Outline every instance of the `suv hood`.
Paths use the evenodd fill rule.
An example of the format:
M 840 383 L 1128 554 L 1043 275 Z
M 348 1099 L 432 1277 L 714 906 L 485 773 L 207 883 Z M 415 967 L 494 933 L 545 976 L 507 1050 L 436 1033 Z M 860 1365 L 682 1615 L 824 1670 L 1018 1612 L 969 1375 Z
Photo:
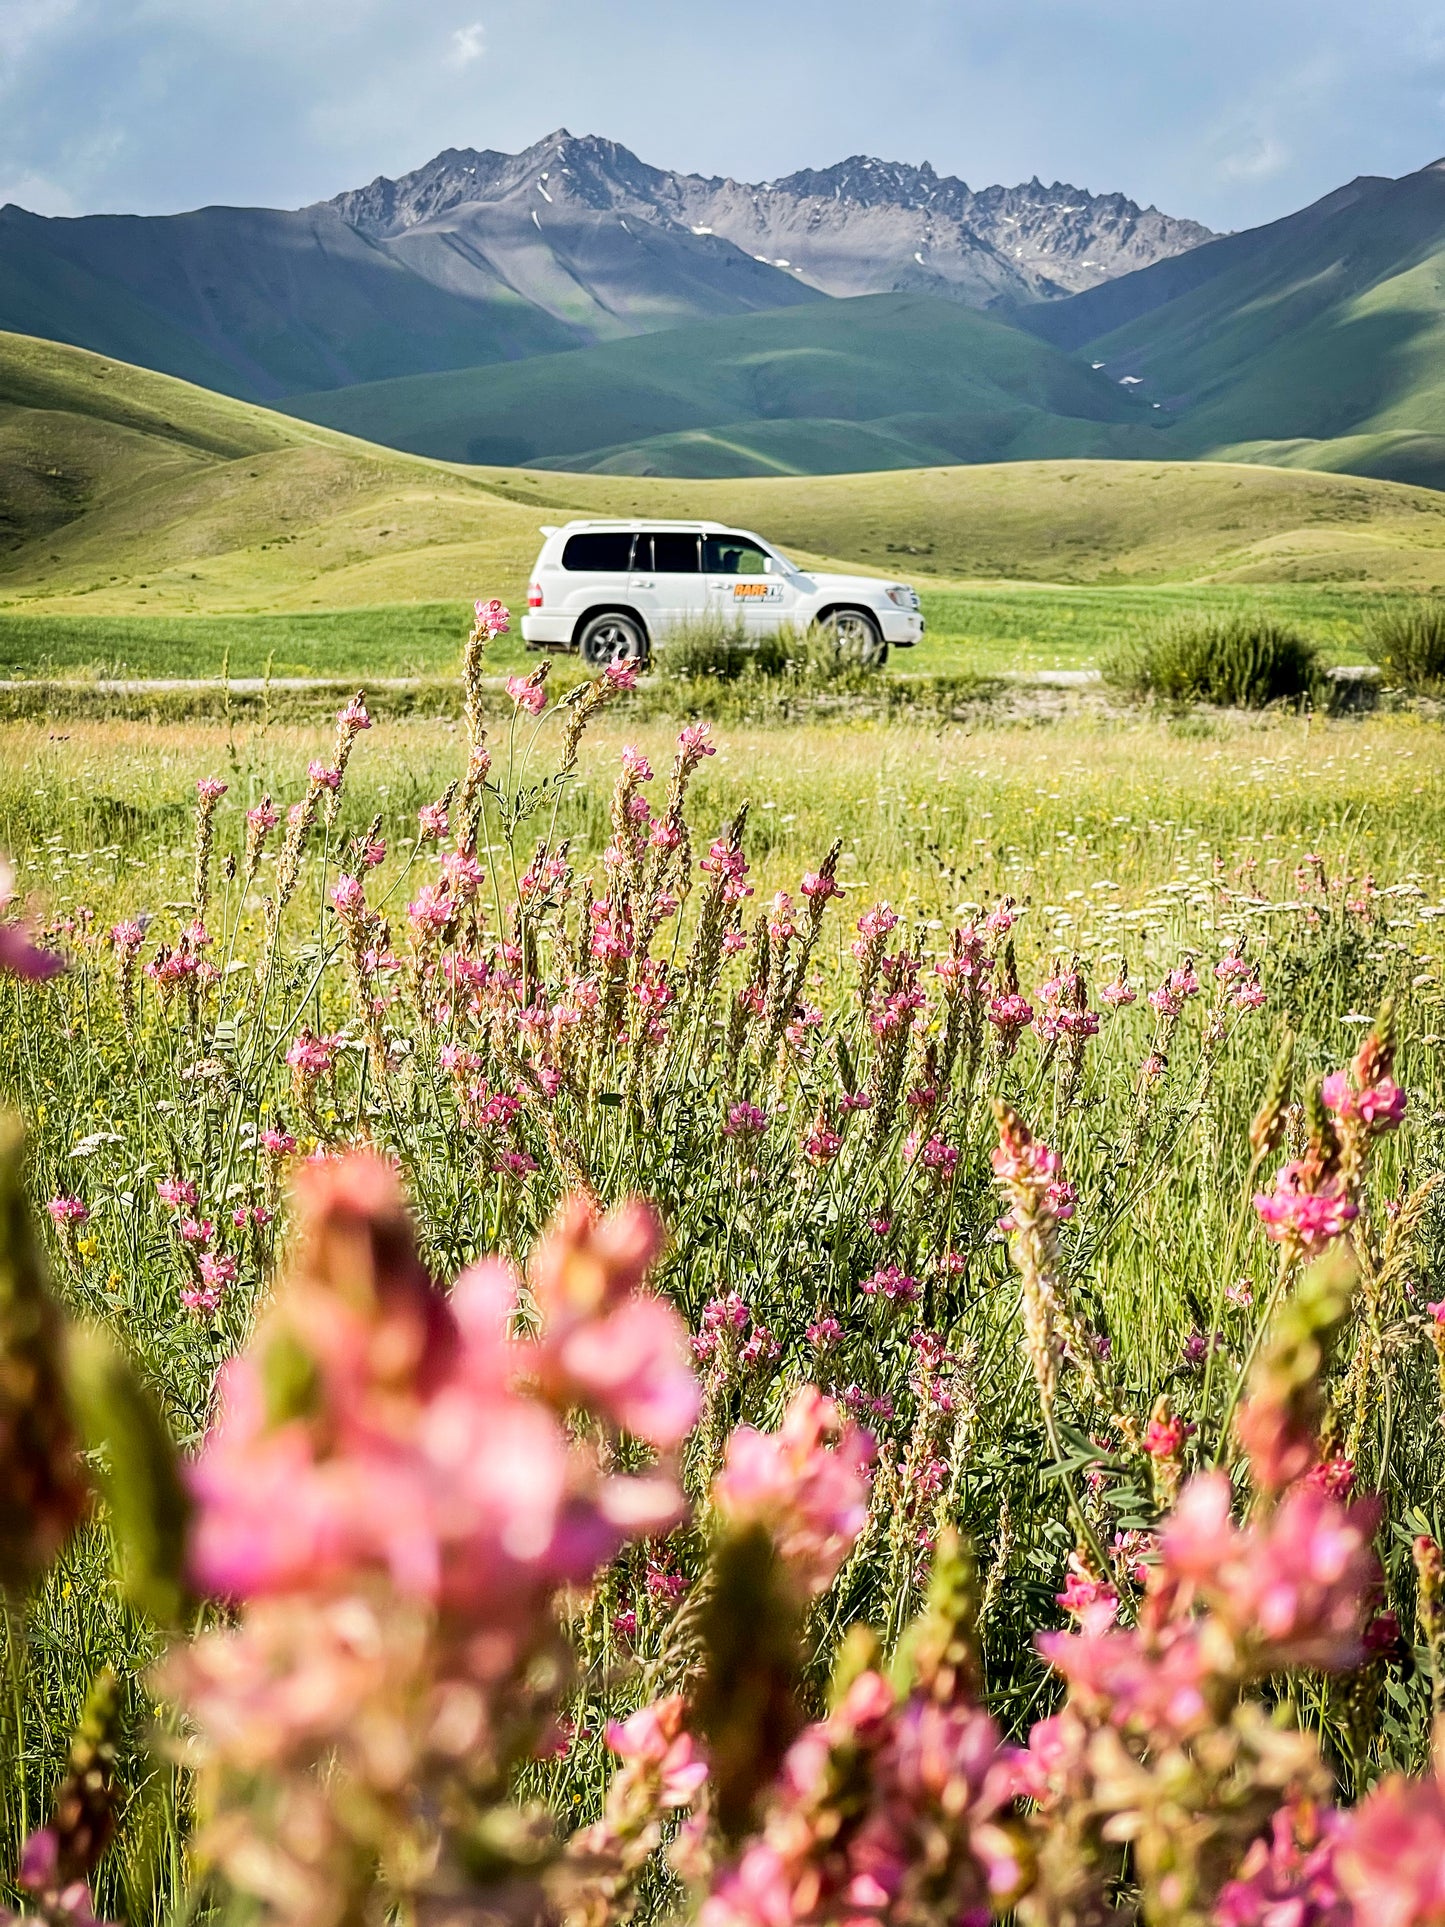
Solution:
M 883 595 L 890 582 L 899 578 L 868 577 L 851 575 L 800 571 L 820 591 L 827 593 L 846 593 L 861 596 Z

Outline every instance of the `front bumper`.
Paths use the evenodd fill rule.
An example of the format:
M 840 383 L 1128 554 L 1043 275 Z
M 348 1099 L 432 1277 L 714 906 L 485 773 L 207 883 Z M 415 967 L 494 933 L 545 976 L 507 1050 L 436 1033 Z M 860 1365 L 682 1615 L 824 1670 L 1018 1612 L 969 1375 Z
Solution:
M 884 640 L 894 647 L 908 648 L 913 646 L 922 638 L 926 627 L 924 619 L 920 613 L 904 611 L 891 608 L 879 613 Z

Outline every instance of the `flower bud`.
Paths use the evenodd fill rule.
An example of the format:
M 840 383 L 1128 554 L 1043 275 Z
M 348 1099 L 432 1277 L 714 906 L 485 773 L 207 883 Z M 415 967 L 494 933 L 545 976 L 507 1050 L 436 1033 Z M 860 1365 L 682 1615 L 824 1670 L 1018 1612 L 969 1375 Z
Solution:
M 22 1174 L 23 1136 L 17 1120 L 0 1116 L 0 1589 L 23 1592 L 63 1546 L 86 1509 L 88 1494 L 61 1374 L 62 1316 L 48 1290 L 26 1200 Z
M 107 1336 L 94 1328 L 74 1331 L 67 1349 L 67 1381 L 73 1407 L 89 1448 L 99 1456 L 99 1478 L 124 1590 L 135 1606 L 166 1626 L 179 1624 L 189 1597 L 182 1579 L 190 1506 L 182 1485 L 176 1451 L 163 1417 L 121 1353 Z
M 1292 1079 L 1294 1035 L 1287 1032 L 1274 1061 L 1263 1105 L 1250 1126 L 1249 1141 L 1256 1162 L 1260 1162 L 1277 1148 L 1282 1138 Z

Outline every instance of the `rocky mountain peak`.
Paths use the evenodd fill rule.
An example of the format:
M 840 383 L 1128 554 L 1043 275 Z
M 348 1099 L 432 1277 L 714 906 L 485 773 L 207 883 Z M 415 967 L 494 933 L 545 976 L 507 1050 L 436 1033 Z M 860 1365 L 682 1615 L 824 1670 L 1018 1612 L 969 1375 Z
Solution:
M 563 220 L 620 219 L 631 231 L 669 234 L 680 241 L 731 244 L 746 256 L 828 295 L 911 290 L 934 292 L 979 307 L 1072 293 L 1212 239 L 1209 229 L 1141 207 L 1121 193 L 1097 195 L 1067 183 L 994 185 L 977 190 L 933 167 L 856 154 L 825 168 L 806 169 L 760 184 L 653 168 L 617 141 L 560 127 L 517 154 L 452 148 L 395 180 L 384 177 L 324 204 L 370 240 L 394 240 L 419 230 L 446 234 L 464 226 L 473 242 L 483 239 L 490 222 L 519 218 L 541 232 Z

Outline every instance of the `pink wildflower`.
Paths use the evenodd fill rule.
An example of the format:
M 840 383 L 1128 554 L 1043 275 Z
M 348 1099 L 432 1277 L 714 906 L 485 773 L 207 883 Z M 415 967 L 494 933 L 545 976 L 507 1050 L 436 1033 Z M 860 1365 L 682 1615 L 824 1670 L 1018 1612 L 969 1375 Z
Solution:
M 826 1590 L 863 1528 L 868 1514 L 869 1470 L 875 1452 L 871 1437 L 841 1417 L 835 1404 L 809 1385 L 793 1394 L 777 1432 L 765 1434 L 746 1426 L 736 1429 L 729 1440 L 724 1468 L 713 1485 L 713 1498 L 721 1514 L 736 1526 L 761 1521 L 773 1533 L 780 1554 L 804 1591 L 815 1596 Z
M 1167 1458 L 1177 1457 L 1185 1439 L 1197 1429 L 1177 1415 L 1172 1413 L 1161 1416 L 1151 1416 L 1144 1435 L 1144 1450 L 1154 1457 Z
M 1377 1927 L 1436 1927 L 1445 1916 L 1445 1787 L 1437 1773 L 1416 1781 L 1394 1773 L 1380 1781 L 1349 1817 L 1335 1852 L 1335 1872 L 1340 1888 L 1356 1910 L 1354 1918 Z
M 690 772 L 704 758 L 716 754 L 716 746 L 710 741 L 710 725 L 702 720 L 683 726 L 677 737 L 677 753 L 679 765 Z
M 540 715 L 547 705 L 545 686 L 533 682 L 530 678 L 513 675 L 506 679 L 506 691 L 518 709 L 534 716 Z
M 307 1079 L 319 1078 L 330 1071 L 334 1063 L 339 1039 L 332 1037 L 323 1037 L 303 1027 L 286 1054 L 285 1062 L 300 1077 Z
M 724 1137 L 736 1139 L 757 1138 L 767 1129 L 768 1121 L 766 1113 L 756 1106 L 741 1101 L 730 1108 L 723 1130 Z
M 1358 1206 L 1350 1199 L 1344 1177 L 1337 1173 L 1326 1178 L 1318 1190 L 1305 1189 L 1307 1173 L 1302 1162 L 1286 1163 L 1276 1178 L 1273 1192 L 1257 1194 L 1253 1202 L 1268 1237 L 1277 1243 L 1297 1245 L 1302 1251 L 1317 1251 L 1345 1232 L 1358 1215 Z
M 238 1265 L 235 1257 L 205 1253 L 199 1259 L 199 1267 L 203 1283 L 206 1287 L 219 1293 L 235 1283 L 238 1275 Z
M 343 773 L 337 768 L 326 764 L 319 759 L 311 761 L 308 765 L 308 779 L 315 788 L 328 790 L 334 793 L 340 789 Z
M 197 1203 L 199 1194 L 196 1186 L 192 1181 L 168 1176 L 157 1181 L 157 1194 L 162 1203 L 177 1208 L 192 1207 Z
M 28 942 L 22 930 L 12 922 L 0 920 L 0 973 L 35 982 L 47 981 L 64 971 L 66 966 L 64 959 L 55 953 L 37 948 Z M 0 912 L 9 903 L 13 895 L 13 875 L 8 864 L 0 858 Z
M 596 1218 L 584 1200 L 573 1199 L 561 1212 L 534 1254 L 531 1271 L 533 1295 L 543 1318 L 534 1365 L 538 1387 L 562 1410 L 580 1406 L 657 1447 L 672 1448 L 684 1439 L 698 1415 L 700 1396 L 687 1356 L 687 1334 L 677 1313 L 665 1301 L 642 1290 L 645 1277 L 662 1246 L 661 1226 L 651 1209 L 636 1199 L 606 1218 Z
M 608 1746 L 635 1775 L 639 1772 L 650 1782 L 653 1810 L 674 1811 L 689 1805 L 708 1778 L 708 1764 L 684 1726 L 688 1705 L 683 1695 L 676 1694 L 639 1710 L 623 1723 L 609 1722 L 605 1735 Z
M 1358 1121 L 1370 1135 L 1381 1134 L 1398 1127 L 1404 1118 L 1407 1105 L 1406 1094 L 1392 1078 L 1386 1077 L 1361 1090 L 1354 1089 L 1349 1072 L 1339 1071 L 1326 1077 L 1320 1088 L 1325 1107 L 1342 1120 Z
M 804 1155 L 808 1162 L 816 1166 L 828 1164 L 835 1159 L 842 1147 L 842 1137 L 825 1123 L 820 1122 L 804 1141 Z
M 920 1285 L 917 1279 L 902 1272 L 900 1267 L 891 1264 L 878 1269 L 860 1284 L 859 1289 L 866 1296 L 883 1298 L 892 1303 L 915 1303 L 920 1296 Z
M 1335 1861 L 1342 1837 L 1349 1834 L 1349 1817 L 1334 1809 L 1303 1800 L 1290 1802 L 1275 1812 L 1267 1834 L 1253 1841 L 1236 1875 L 1221 1891 L 1214 1910 L 1215 1927 L 1353 1927 L 1355 1914 L 1343 1892 Z
M 53 1222 L 58 1226 L 78 1227 L 88 1222 L 90 1215 L 89 1209 L 83 1201 L 76 1197 L 62 1194 L 53 1197 L 48 1201 L 46 1209 Z
M 441 803 L 433 803 L 422 806 L 418 811 L 419 836 L 425 840 L 439 840 L 447 835 L 449 830 L 448 810 Z
M 196 784 L 196 793 L 202 805 L 213 807 L 228 790 L 229 785 L 217 778 L 200 778 Z
M 365 910 L 365 889 L 359 878 L 342 873 L 330 892 L 330 899 L 337 913 L 343 917 L 354 917 Z
M 490 636 L 506 633 L 510 626 L 510 611 L 497 599 L 479 600 L 474 605 L 476 627 Z

